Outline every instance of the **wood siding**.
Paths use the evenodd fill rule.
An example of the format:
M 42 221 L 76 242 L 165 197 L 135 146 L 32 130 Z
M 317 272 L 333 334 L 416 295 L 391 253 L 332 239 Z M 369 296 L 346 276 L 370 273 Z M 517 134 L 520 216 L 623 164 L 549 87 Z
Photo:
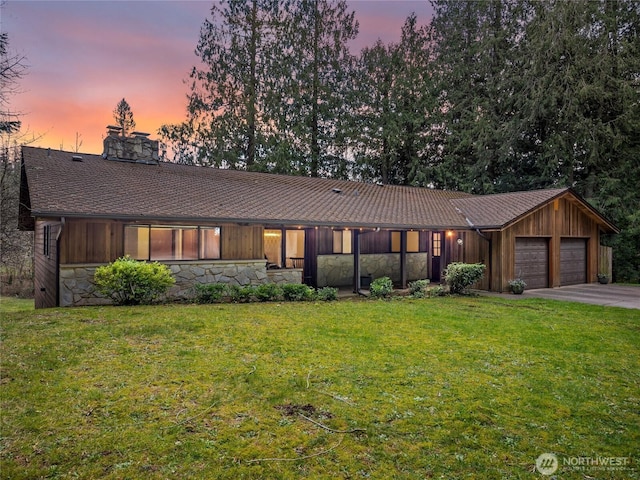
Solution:
M 49 221 L 42 219 L 37 219 L 35 223 L 34 248 L 34 286 L 35 308 L 50 308 L 58 305 L 58 261 L 57 239 L 62 227 L 61 221 Z
M 225 225 L 221 227 L 221 253 L 222 259 L 231 260 L 239 260 L 264 259 L 263 238 L 263 226 L 249 226 Z
M 549 246 L 549 260 L 548 271 L 550 287 L 558 287 L 561 283 L 560 248 L 562 238 L 579 238 L 587 240 L 587 255 L 586 276 L 587 282 L 596 282 L 599 240 L 599 225 L 594 216 L 589 212 L 569 193 L 536 210 L 502 231 L 488 232 L 492 239 L 492 269 L 491 276 L 492 290 L 501 291 L 509 291 L 508 281 L 517 277 L 515 269 L 515 252 L 516 238 L 523 237 L 538 237 L 547 239 Z
M 124 254 L 123 240 L 124 236 L 124 223 L 105 220 L 77 220 L 73 219 L 66 222 L 63 228 L 60 245 L 60 264 L 107 263 L 116 259 Z
M 64 225 L 60 241 L 60 264 L 108 263 L 124 255 L 124 222 L 105 220 L 77 219 L 68 219 Z M 248 260 L 264 258 L 263 241 L 263 226 L 221 225 L 221 258 L 229 260 Z

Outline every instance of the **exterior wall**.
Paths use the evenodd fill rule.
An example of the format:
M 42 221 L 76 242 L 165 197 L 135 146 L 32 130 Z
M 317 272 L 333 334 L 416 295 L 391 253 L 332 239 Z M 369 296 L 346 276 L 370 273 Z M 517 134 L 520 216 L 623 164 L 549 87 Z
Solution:
M 198 262 L 196 261 L 167 263 L 177 283 L 169 290 L 167 297 L 173 299 L 186 299 L 190 297 L 192 288 L 195 283 L 226 283 L 240 285 L 257 285 L 270 282 L 277 283 L 302 283 L 302 270 L 298 269 L 267 271 L 265 260 L 253 260 L 219 261 Z M 95 270 L 101 264 L 68 264 L 60 266 L 60 306 L 78 306 L 110 304 L 111 300 L 97 293 L 93 281 Z
M 508 281 L 517 277 L 514 271 L 515 259 L 515 237 L 541 237 L 548 238 L 549 244 L 549 287 L 560 287 L 560 244 L 562 238 L 583 238 L 587 240 L 587 282 L 593 282 L 597 280 L 599 237 L 599 225 L 593 215 L 585 213 L 585 209 L 576 201 L 572 195 L 568 194 L 540 208 L 501 232 L 492 232 L 492 255 L 494 266 L 492 274 L 492 289 L 499 291 L 509 291 Z
M 481 236 L 476 231 L 448 231 L 445 236 L 447 264 L 453 262 L 476 263 L 480 263 L 486 266 L 484 278 L 472 287 L 483 290 L 488 290 L 491 288 L 492 264 L 490 260 L 490 240 Z M 457 240 L 461 240 L 461 245 Z M 446 269 L 446 264 L 443 269 Z
M 41 219 L 37 219 L 35 223 L 34 246 L 34 298 L 35 308 L 48 308 L 56 306 L 58 294 L 57 285 L 58 239 L 62 226 L 61 221 L 52 221 Z M 45 228 L 48 228 L 48 233 L 45 237 Z M 47 245 L 45 248 L 45 241 Z
M 318 255 L 318 266 L 317 283 L 318 287 L 331 286 L 336 287 L 353 285 L 354 261 L 353 255 Z M 360 271 L 362 276 L 371 275 L 373 279 L 388 276 L 396 283 L 400 283 L 400 254 L 395 253 L 387 254 L 361 254 L 360 259 Z M 427 261 L 429 255 L 425 252 L 420 253 L 407 253 L 407 277 L 409 281 L 428 278 Z
M 111 220 L 89 219 L 67 219 L 60 238 L 60 264 L 67 264 L 108 263 L 124 255 L 124 222 Z M 221 253 L 222 259 L 232 260 L 249 260 L 259 258 L 264 258 L 263 241 L 263 226 L 224 225 L 216 224 L 212 226 L 221 226 Z

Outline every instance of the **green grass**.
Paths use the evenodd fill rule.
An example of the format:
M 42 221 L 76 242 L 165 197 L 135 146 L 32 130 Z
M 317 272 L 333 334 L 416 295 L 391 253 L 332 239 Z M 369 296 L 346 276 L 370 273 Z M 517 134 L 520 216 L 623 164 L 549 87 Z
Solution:
M 535 461 L 541 453 L 554 452 L 560 457 L 631 457 L 625 471 L 592 470 L 578 471 L 561 465 L 560 478 L 640 478 L 640 311 L 534 299 L 513 301 L 501 298 L 469 297 L 416 300 L 196 306 L 184 305 L 33 310 L 32 303 L 2 298 L 2 344 L 0 478 L 111 478 L 115 479 L 238 478 L 453 478 L 520 479 L 547 478 L 534 471 Z

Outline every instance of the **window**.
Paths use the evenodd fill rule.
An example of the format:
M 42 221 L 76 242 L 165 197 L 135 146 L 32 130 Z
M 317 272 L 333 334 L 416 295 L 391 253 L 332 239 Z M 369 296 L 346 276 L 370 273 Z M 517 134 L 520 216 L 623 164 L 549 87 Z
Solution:
M 352 232 L 349 230 L 333 230 L 333 253 L 340 254 L 352 254 Z
M 304 230 L 286 230 L 286 241 L 285 246 L 287 262 L 287 268 L 302 268 L 304 257 L 305 235 Z
M 420 252 L 420 232 L 416 231 L 406 231 L 407 241 L 406 252 L 411 253 Z M 401 232 L 397 231 L 391 231 L 391 252 L 396 253 L 401 252 Z
M 125 245 L 125 254 L 139 260 L 183 260 L 220 259 L 220 227 L 170 226 L 128 225 L 125 229 L 124 241 Z
M 420 233 L 416 231 L 407 231 L 407 252 L 419 252 L 420 250 L 419 239 L 420 241 Z
M 268 268 L 302 268 L 304 256 L 305 240 L 305 230 L 293 230 L 265 229 L 263 234 L 264 242 L 264 252 L 268 264 Z M 283 252 L 285 257 L 283 262 Z
M 432 255 L 435 257 L 440 257 L 441 255 L 441 248 L 442 234 L 439 232 L 433 232 L 432 237 Z
M 397 231 L 393 231 L 392 233 L 391 231 L 391 252 L 397 253 L 396 252 L 401 252 L 401 232 Z
M 49 225 L 44 225 L 43 230 L 43 255 L 47 257 L 47 258 L 50 257 L 50 252 L 51 230 L 51 226 Z
M 265 229 L 263 235 L 264 252 L 269 267 L 273 268 L 278 266 L 278 268 L 283 266 L 282 259 L 282 231 L 275 229 Z

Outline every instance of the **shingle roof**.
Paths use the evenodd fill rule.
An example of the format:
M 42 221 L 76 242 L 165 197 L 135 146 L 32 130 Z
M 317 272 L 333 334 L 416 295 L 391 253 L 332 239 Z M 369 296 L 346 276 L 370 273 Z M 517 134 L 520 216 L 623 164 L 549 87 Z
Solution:
M 24 146 L 22 150 L 29 192 L 31 212 L 34 216 L 53 217 L 95 217 L 119 219 L 188 222 L 230 222 L 313 226 L 368 227 L 407 229 L 436 229 L 503 228 L 538 207 L 570 191 L 565 188 L 480 196 L 457 192 L 415 187 L 380 185 L 340 180 L 281 175 L 180 165 L 172 163 L 154 165 L 108 160 L 99 155 L 81 154 L 82 161 L 73 161 L 74 153 Z M 615 231 L 615 227 L 584 202 L 579 200 L 606 225 Z
M 133 219 L 151 218 L 156 220 L 253 222 L 260 223 L 393 228 L 467 228 L 464 216 L 459 214 L 449 200 L 469 196 L 465 193 L 401 186 L 383 186 L 358 182 L 260 173 L 189 166 L 167 163 L 152 165 L 107 160 L 98 155 L 82 154 L 82 162 L 72 160 L 73 153 L 24 146 L 23 153 L 33 214 L 41 216 L 84 216 Z
M 466 198 L 454 199 L 450 202 L 462 212 L 468 220 L 469 225 L 478 228 L 500 228 L 516 220 L 542 205 L 568 191 L 567 187 L 557 189 L 550 189 L 477 196 Z

